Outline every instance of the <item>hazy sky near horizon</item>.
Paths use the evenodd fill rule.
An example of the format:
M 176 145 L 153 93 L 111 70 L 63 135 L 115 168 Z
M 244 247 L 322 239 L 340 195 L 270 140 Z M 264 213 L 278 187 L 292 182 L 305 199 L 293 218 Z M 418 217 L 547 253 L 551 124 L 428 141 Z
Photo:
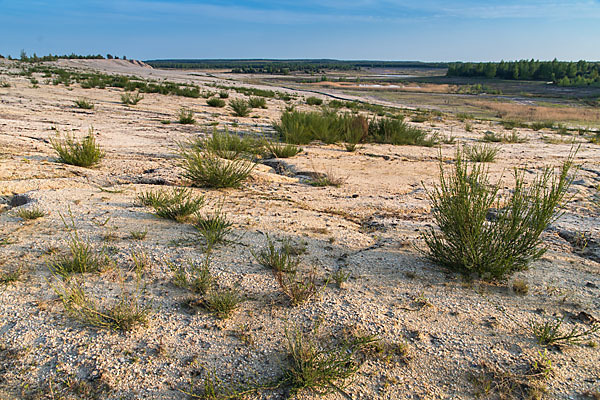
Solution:
M 268 1 L 264 0 L 237 1 L 233 0 L 209 1 L 187 0 L 0 0 L 0 54 L 18 57 L 21 50 L 42 55 L 50 53 L 110 54 L 138 59 L 177 58 L 314 58 L 439 61 L 482 61 L 523 59 L 600 60 L 600 0 L 568 0 L 564 1 L 518 0 L 493 1 L 477 0 L 444 1 L 440 0 L 299 0 Z

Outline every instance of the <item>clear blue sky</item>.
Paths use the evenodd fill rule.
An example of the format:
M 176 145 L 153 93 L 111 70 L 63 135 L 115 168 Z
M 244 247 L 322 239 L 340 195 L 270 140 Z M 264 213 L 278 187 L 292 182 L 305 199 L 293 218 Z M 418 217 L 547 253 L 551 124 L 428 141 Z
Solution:
M 110 54 L 139 59 L 172 58 L 316 58 L 444 61 L 462 60 L 466 61 L 509 60 L 527 58 L 573 60 L 600 60 L 600 0 L 568 0 L 564 1 L 516 0 L 495 1 L 475 0 L 444 1 L 440 0 L 317 0 L 251 1 L 144 0 L 0 0 L 0 54 L 18 57 L 21 49 L 43 55 L 50 53 Z

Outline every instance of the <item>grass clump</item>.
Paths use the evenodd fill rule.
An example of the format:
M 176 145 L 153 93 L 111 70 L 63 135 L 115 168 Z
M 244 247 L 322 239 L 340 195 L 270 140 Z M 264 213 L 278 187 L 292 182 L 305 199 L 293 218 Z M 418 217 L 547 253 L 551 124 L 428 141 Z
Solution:
M 242 159 L 225 160 L 221 158 L 213 152 L 209 151 L 205 151 L 194 146 L 180 146 L 181 167 L 185 170 L 183 176 L 190 181 L 191 185 L 197 187 L 220 188 L 238 188 L 250 175 L 255 166 L 253 162 Z
M 94 104 L 89 101 L 86 99 L 79 99 L 73 102 L 78 108 L 82 109 L 86 109 L 90 110 L 94 108 Z
M 205 262 L 199 263 L 192 261 L 188 261 L 186 265 L 170 266 L 174 274 L 173 279 L 173 283 L 177 286 L 184 288 L 201 295 L 208 293 L 213 287 L 216 281 L 210 270 L 210 259 L 207 255 Z
M 311 97 L 306 98 L 306 104 L 309 105 L 314 106 L 318 106 L 323 104 L 323 100 L 320 98 L 313 96 L 309 96 Z
M 250 97 L 248 100 L 248 105 L 252 108 L 256 108 L 267 109 L 267 107 L 266 98 L 262 97 Z
M 284 242 L 282 246 L 276 249 L 275 243 L 267 235 L 267 247 L 257 252 L 252 252 L 253 256 L 258 263 L 263 266 L 277 272 L 282 272 L 291 273 L 296 271 L 299 264 L 299 261 L 289 242 Z
M 5 272 L 7 271 L 4 271 L 0 272 L 0 286 L 7 286 L 5 285 L 13 284 L 18 281 L 21 277 L 23 273 L 21 268 L 15 269 L 17 270 Z
M 388 118 L 384 117 L 370 121 L 368 130 L 369 134 L 369 140 L 378 143 L 384 143 L 396 145 L 418 145 L 430 147 L 437 143 L 435 139 L 427 137 L 427 132 L 415 127 L 410 126 L 400 119 Z
M 499 135 L 492 131 L 485 131 L 482 140 L 483 142 L 487 142 L 498 143 L 502 142 L 502 136 Z
M 247 101 L 246 101 L 242 99 L 234 99 L 229 102 L 229 104 L 233 111 L 235 116 L 243 117 L 247 117 L 250 113 L 251 108 Z
M 221 99 L 225 99 L 229 98 L 229 92 L 225 90 L 223 90 L 219 92 L 219 96 Z
M 477 144 L 470 146 L 466 146 L 463 151 L 470 162 L 494 162 L 499 150 L 497 147 L 491 146 L 486 143 L 482 145 Z
M 121 95 L 121 100 L 122 104 L 127 105 L 135 105 L 139 103 L 140 101 L 144 99 L 144 98 L 145 97 L 138 92 L 131 93 L 127 92 Z
M 294 156 L 301 152 L 303 149 L 293 144 L 278 143 L 272 142 L 267 142 L 265 145 L 265 155 L 270 158 L 289 158 Z
M 207 105 L 211 107 L 220 108 L 225 107 L 226 104 L 223 98 L 218 98 L 214 97 L 207 100 Z
M 305 272 L 299 269 L 296 269 L 292 271 L 278 271 L 274 270 L 274 276 L 282 292 L 289 300 L 293 307 L 298 306 L 307 302 L 319 294 L 319 288 L 316 281 L 316 274 L 314 269 L 308 272 Z
M 58 133 L 56 138 L 50 139 L 51 146 L 58 154 L 58 161 L 66 164 L 84 167 L 90 167 L 99 163 L 105 155 L 105 153 L 96 142 L 92 127 L 89 132 L 83 139 L 79 140 L 72 135 L 67 134 L 63 139 Z
M 338 187 L 342 186 L 346 181 L 346 179 L 342 177 L 335 175 L 333 172 L 329 171 L 328 172 L 319 174 L 308 182 L 311 186 L 320 187 L 328 187 L 326 186 Z
M 175 189 L 170 192 L 165 190 L 149 191 L 140 194 L 138 198 L 142 204 L 153 208 L 156 215 L 161 218 L 169 219 L 181 222 L 186 220 L 190 216 L 198 211 L 204 204 L 204 196 L 194 196 L 191 189 L 180 188 Z
M 226 242 L 226 238 L 232 231 L 233 224 L 222 210 L 221 205 L 214 210 L 213 214 L 202 215 L 198 213 L 196 215 L 196 219 L 194 225 L 200 234 L 204 239 L 209 250 L 213 249 L 215 245 Z
M 292 393 L 306 390 L 321 395 L 338 392 L 346 395 L 343 389 L 351 383 L 350 379 L 359 370 L 361 363 L 361 350 L 378 340 L 373 335 L 339 343 L 331 343 L 323 344 L 323 341 L 318 339 L 315 334 L 309 335 L 304 334 L 298 327 L 292 329 L 286 327 L 285 334 L 287 341 L 288 363 L 283 380 L 289 386 Z
M 433 217 L 438 229 L 430 228 L 421 234 L 427 248 L 424 252 L 431 260 L 452 270 L 467 274 L 477 274 L 486 279 L 499 279 L 515 271 L 525 269 L 531 262 L 540 258 L 546 252 L 541 246 L 540 235 L 558 216 L 573 178 L 570 173 L 573 163 L 574 153 L 564 162 L 558 174 L 554 174 L 552 169 L 547 168 L 528 185 L 525 184 L 523 171 L 515 170 L 515 185 L 504 199 L 499 198 L 500 183 L 491 186 L 488 180 L 488 171 L 479 165 L 470 165 L 463 159 L 463 155 L 458 149 L 454 171 L 448 176 L 440 162 L 440 184 L 427 192 L 432 206 Z M 496 215 L 488 220 L 489 213 L 493 206 L 497 211 Z
M 130 235 L 131 239 L 140 241 L 145 239 L 147 235 L 148 231 L 147 228 L 146 230 L 134 231 L 130 231 Z
M 194 117 L 194 113 L 193 110 L 185 108 L 181 108 L 178 112 L 178 119 L 180 124 L 194 124 L 196 121 Z
M 17 216 L 25 220 L 34 220 L 45 216 L 47 214 L 43 210 L 37 207 L 27 209 L 25 208 L 21 208 L 16 212 Z
M 113 305 L 109 307 L 102 307 L 99 300 L 89 295 L 81 282 L 72 282 L 70 283 L 61 283 L 53 289 L 59 297 L 64 307 L 67 314 L 73 318 L 89 325 L 99 328 L 115 330 L 127 332 L 132 330 L 139 326 L 146 326 L 151 309 L 150 305 L 143 305 L 140 300 L 140 289 L 138 284 L 135 293 L 122 288 L 120 299 Z
M 232 288 L 219 288 L 221 289 L 210 290 L 204 297 L 202 303 L 203 307 L 220 319 L 228 319 L 238 307 L 243 300 L 238 291 Z
M 543 346 L 575 344 L 580 343 L 589 338 L 596 333 L 600 331 L 600 323 L 596 323 L 587 329 L 581 329 L 574 327 L 569 330 L 564 330 L 563 325 L 564 317 L 551 321 L 539 322 L 532 320 L 530 323 L 530 330 L 536 338 L 539 344 Z
M 211 136 L 204 138 L 198 138 L 190 143 L 191 147 L 198 150 L 210 152 L 221 158 L 232 160 L 240 158 L 249 158 L 259 152 L 259 144 L 257 140 L 248 136 L 243 137 L 226 131 L 219 131 L 214 129 Z

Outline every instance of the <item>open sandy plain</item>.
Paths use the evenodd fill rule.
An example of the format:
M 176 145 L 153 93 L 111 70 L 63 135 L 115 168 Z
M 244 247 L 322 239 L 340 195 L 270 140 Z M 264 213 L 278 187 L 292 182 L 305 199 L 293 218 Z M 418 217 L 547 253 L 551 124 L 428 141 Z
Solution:
M 564 328 L 590 329 L 600 316 L 600 210 L 593 202 L 600 180 L 600 148 L 582 139 L 576 162 L 580 167 L 565 214 L 542 235 L 548 252 L 527 271 L 519 272 L 506 281 L 494 283 L 466 279 L 431 263 L 416 250 L 424 245 L 418 233 L 433 222 L 425 189 L 438 182 L 440 151 L 449 168 L 457 145 L 477 142 L 485 131 L 509 132 L 490 122 L 474 121 L 468 133 L 464 123 L 446 115 L 413 125 L 456 138 L 456 143 L 434 147 L 365 145 L 352 154 L 339 145 L 309 145 L 297 156 L 268 165 L 285 166 L 286 174 L 261 163 L 240 189 L 215 190 L 192 189 L 206 197 L 206 213 L 219 205 L 235 225 L 228 244 L 219 246 L 212 254 L 211 270 L 222 286 L 237 288 L 244 299 L 232 316 L 224 321 L 201 309 L 189 308 L 191 292 L 174 285 L 171 265 L 204 258 L 204 248 L 193 225 L 158 218 L 136 200 L 139 194 L 150 189 L 185 185 L 177 159 L 177 142 L 209 133 L 214 125 L 244 134 L 269 132 L 288 102 L 267 98 L 268 109 L 255 109 L 247 118 L 233 117 L 230 108 L 212 108 L 202 99 L 149 94 L 136 106 L 121 105 L 122 88 L 83 89 L 78 85 L 52 85 L 39 76 L 39 87 L 33 87 L 29 79 L 9 73 L 21 71 L 18 62 L 0 63 L 3 81 L 11 85 L 0 89 L 0 268 L 4 275 L 19 270 L 19 279 L 0 285 L 0 399 L 186 399 L 189 391 L 202 397 L 202 384 L 214 375 L 225 385 L 274 383 L 288 364 L 286 329 L 314 330 L 321 343 L 338 340 L 348 330 L 377 336 L 384 350 L 365 355 L 358 371 L 341 390 L 324 396 L 329 399 L 448 399 L 499 398 L 495 384 L 515 385 L 513 396 L 556 399 L 600 398 L 600 339 L 597 333 L 576 344 L 543 348 L 529 329 L 530 324 L 564 317 Z M 135 283 L 132 254 L 147 254 L 141 301 L 151 306 L 148 324 L 126 333 L 93 327 L 69 317 L 53 288 L 57 283 L 47 267 L 54 256 L 68 248 L 70 211 L 78 234 L 109 254 L 113 268 L 85 275 L 85 288 L 108 304 Z M 545 166 L 559 166 L 573 147 L 548 130 L 516 129 L 527 143 L 500 144 L 496 163 L 489 164 L 492 180 L 501 179 L 510 187 L 512 167 L 525 167 L 528 180 Z M 315 271 L 320 290 L 317 297 L 292 308 L 269 270 L 258 264 L 251 253 L 265 247 L 266 235 L 304 248 L 300 264 Z M 208 84 L 240 85 L 225 74 L 155 70 L 122 61 L 58 61 L 61 67 L 193 83 L 214 91 Z M 58 132 L 84 135 L 91 126 L 107 155 L 97 168 L 87 169 L 59 163 L 49 141 Z M 340 187 L 314 187 L 305 182 L 313 172 L 329 172 L 345 180 Z M 533 360 L 551 360 L 551 371 L 544 377 L 527 379 Z M 176 115 L 181 106 L 195 110 L 196 125 L 179 125 Z M 288 396 L 284 388 L 249 393 L 248 398 L 278 399 Z M 28 222 L 17 215 L 19 209 L 34 207 L 45 210 L 46 216 Z M 289 103 L 307 111 L 305 93 L 272 87 L 295 96 Z M 341 268 L 350 275 L 341 289 L 327 277 Z M 91 111 L 73 106 L 77 98 L 87 98 L 96 106 Z M 527 294 L 517 294 L 512 287 L 515 280 L 528 286 Z M 304 400 L 320 396 L 307 389 L 293 395 Z M 144 240 L 132 240 L 131 232 L 148 231 Z M 230 89 L 230 99 L 246 97 Z

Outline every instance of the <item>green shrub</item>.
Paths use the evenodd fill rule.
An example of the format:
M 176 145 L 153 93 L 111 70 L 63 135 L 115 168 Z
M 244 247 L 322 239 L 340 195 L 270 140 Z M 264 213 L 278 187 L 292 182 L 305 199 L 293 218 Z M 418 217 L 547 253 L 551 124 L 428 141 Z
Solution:
M 196 122 L 194 118 L 194 114 L 193 110 L 185 108 L 181 108 L 178 112 L 178 119 L 180 124 L 193 124 Z
M 248 100 L 248 105 L 252 108 L 257 108 L 266 109 L 267 107 L 266 98 L 262 97 L 250 97 Z
M 211 98 L 207 100 L 207 105 L 212 107 L 216 107 L 220 108 L 225 107 L 226 103 L 225 102 L 222 98 Z
M 232 160 L 240 158 L 250 158 L 254 155 L 260 152 L 261 145 L 257 139 L 247 136 L 242 137 L 227 131 L 218 131 L 214 128 L 212 135 L 204 138 L 199 138 L 191 142 L 191 146 L 196 149 L 210 152 L 221 158 Z
M 126 105 L 134 105 L 138 104 L 145 97 L 138 92 L 132 93 L 126 92 L 121 95 L 121 102 Z
M 196 215 L 196 221 L 194 222 L 194 226 L 202 236 L 206 242 L 207 248 L 208 250 L 212 250 L 216 244 L 225 243 L 227 235 L 231 233 L 233 224 L 222 210 L 222 204 L 214 210 L 212 214 L 202 215 L 198 213 Z
M 267 235 L 267 247 L 258 252 L 251 251 L 253 256 L 259 264 L 276 272 L 280 272 L 291 273 L 296 271 L 299 264 L 299 260 L 292 250 L 290 244 L 286 241 L 281 247 L 276 248 L 274 243 Z
M 440 164 L 440 184 L 428 192 L 437 229 L 431 228 L 421 233 L 427 248 L 424 252 L 431 260 L 452 270 L 467 274 L 475 273 L 486 279 L 502 278 L 515 271 L 525 269 L 531 262 L 540 258 L 544 253 L 540 236 L 547 226 L 558 217 L 558 210 L 563 204 L 573 178 L 570 173 L 573 163 L 572 153 L 556 176 L 550 168 L 546 168 L 530 185 L 524 185 L 524 172 L 515 170 L 515 185 L 510 194 L 501 200 L 498 195 L 501 183 L 489 185 L 487 170 L 477 164 L 471 165 L 464 161 L 462 153 L 458 150 L 453 174 L 447 175 Z M 488 218 L 493 205 L 497 209 L 495 217 Z
M 225 99 L 229 98 L 229 93 L 225 90 L 223 90 L 219 92 L 219 96 L 221 99 Z
M 34 208 L 20 208 L 17 212 L 17 216 L 25 220 L 32 220 L 40 218 L 45 216 L 46 212 L 41 209 L 37 207 L 32 207 Z
M 243 117 L 247 117 L 250 113 L 251 108 L 250 107 L 247 101 L 246 101 L 242 99 L 234 99 L 229 102 L 229 104 L 233 111 L 235 116 Z
M 551 129 L 554 127 L 555 123 L 552 121 L 537 121 L 529 124 L 529 127 L 533 130 L 538 131 L 545 128 L 547 129 Z
M 179 153 L 182 159 L 181 166 L 185 171 L 183 176 L 189 180 L 192 185 L 196 187 L 223 188 L 232 187 L 237 188 L 248 178 L 256 164 L 243 159 L 224 160 L 211 152 L 203 151 L 197 148 L 181 146 Z
M 98 164 L 105 155 L 105 154 L 97 144 L 95 138 L 92 127 L 89 132 L 82 140 L 77 140 L 73 135 L 67 134 L 62 139 L 58 133 L 57 137 L 50 140 L 51 145 L 58 154 L 58 161 L 67 164 L 83 167 L 90 167 Z
M 404 123 L 401 119 L 389 118 L 385 118 L 374 119 L 370 121 L 368 129 L 369 136 L 369 140 L 378 143 L 383 143 L 397 145 L 411 145 L 432 146 L 436 144 L 436 140 L 427 137 L 427 132 Z
M 303 150 L 297 146 L 293 144 L 276 143 L 272 142 L 266 142 L 265 147 L 266 157 L 273 158 L 287 158 L 292 157 L 296 155 Z
M 219 319 L 228 319 L 238 307 L 243 300 L 237 290 L 232 288 L 226 288 L 224 289 L 217 289 L 209 291 L 202 300 L 202 304 L 204 308 L 215 315 Z
M 308 105 L 315 106 L 321 105 L 323 104 L 323 100 L 321 98 L 317 98 L 317 97 L 312 96 L 307 98 L 306 97 L 306 102 Z
M 494 162 L 499 150 L 497 147 L 491 146 L 486 143 L 482 144 L 477 144 L 470 146 L 465 146 L 463 150 L 465 155 L 469 161 L 474 162 Z
M 485 131 L 482 140 L 484 142 L 488 142 L 497 143 L 502 142 L 503 138 L 492 131 Z
M 201 208 L 204 203 L 204 196 L 195 197 L 191 189 L 179 188 L 170 192 L 165 190 L 149 191 L 140 194 L 138 198 L 143 205 L 152 207 L 158 217 L 180 221 L 185 221 L 191 215 L 195 213 Z
M 75 101 L 74 100 L 75 105 L 79 108 L 84 109 L 93 109 L 95 105 L 86 99 L 79 99 Z

